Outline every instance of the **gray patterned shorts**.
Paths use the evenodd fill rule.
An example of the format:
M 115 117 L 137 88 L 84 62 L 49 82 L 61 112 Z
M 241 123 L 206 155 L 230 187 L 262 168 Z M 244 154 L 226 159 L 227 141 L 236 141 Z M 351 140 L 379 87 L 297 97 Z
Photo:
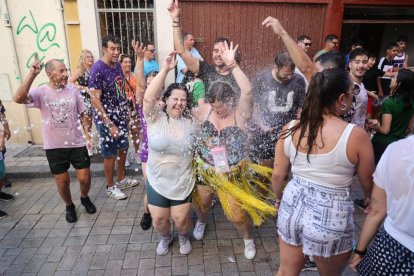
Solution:
M 354 238 L 353 224 L 353 214 L 354 206 L 350 196 L 350 188 L 332 188 L 323 186 L 309 182 L 295 175 L 292 180 L 288 183 L 284 191 L 281 205 L 279 209 L 277 225 L 280 238 L 288 244 L 296 246 L 302 246 L 305 255 L 314 256 L 328 257 L 351 251 Z

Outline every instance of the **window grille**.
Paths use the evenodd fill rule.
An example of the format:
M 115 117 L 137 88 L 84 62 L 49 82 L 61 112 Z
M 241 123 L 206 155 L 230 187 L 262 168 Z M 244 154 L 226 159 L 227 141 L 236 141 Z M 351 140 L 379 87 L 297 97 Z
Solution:
M 154 41 L 154 0 L 97 0 L 99 26 L 101 37 L 102 37 L 108 34 L 112 34 L 120 38 L 121 44 L 121 53 L 129 54 L 133 54 L 133 50 L 131 46 L 131 40 L 137 40 L 141 42 L 146 41 Z

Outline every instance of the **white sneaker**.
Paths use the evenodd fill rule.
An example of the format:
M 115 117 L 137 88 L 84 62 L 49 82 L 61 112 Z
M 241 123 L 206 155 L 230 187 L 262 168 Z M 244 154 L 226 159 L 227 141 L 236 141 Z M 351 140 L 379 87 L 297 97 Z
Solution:
M 203 239 L 206 226 L 206 223 L 203 223 L 197 220 L 196 224 L 193 231 L 193 235 L 194 239 L 199 240 Z
M 122 181 L 116 181 L 116 186 L 120 189 L 122 190 L 128 188 L 136 186 L 139 184 L 139 181 L 135 179 L 130 179 L 125 177 Z
M 131 165 L 129 161 L 128 160 L 127 158 L 125 161 L 125 167 L 130 167 Z
M 172 242 L 173 241 L 171 235 L 172 234 L 168 234 L 168 236 L 160 236 L 160 241 L 156 249 L 156 254 L 160 256 L 166 255 L 167 254 L 169 250 L 169 246 Z
M 180 253 L 184 255 L 188 255 L 192 250 L 192 246 L 190 240 L 189 241 L 188 236 L 183 236 L 179 235 Z
M 123 200 L 127 198 L 127 194 L 126 196 L 115 184 L 113 187 L 107 187 L 106 192 L 107 196 L 118 200 Z
M 254 243 L 254 239 L 247 239 L 249 240 L 244 239 L 245 246 L 244 253 L 245 257 L 250 260 L 254 258 L 256 254 L 256 248 Z

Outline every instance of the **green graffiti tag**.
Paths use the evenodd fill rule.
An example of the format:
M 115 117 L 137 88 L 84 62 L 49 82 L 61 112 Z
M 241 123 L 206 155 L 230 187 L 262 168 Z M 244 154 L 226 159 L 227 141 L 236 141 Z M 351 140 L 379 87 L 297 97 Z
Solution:
M 27 59 L 25 64 L 28 69 L 33 61 L 34 54 L 38 51 L 44 53 L 38 56 L 40 62 L 46 59 L 46 53 L 50 48 L 54 47 L 61 48 L 61 46 L 55 41 L 57 33 L 56 25 L 52 22 L 48 22 L 42 25 L 38 29 L 38 24 L 31 10 L 28 10 L 29 16 L 23 16 L 20 20 L 16 32 L 16 36 L 21 36 L 23 31 L 27 30 L 35 35 L 35 39 L 36 49 L 32 53 Z M 64 61 L 63 57 L 61 60 Z M 27 41 L 27 39 L 24 40 Z
M 22 17 L 22 18 L 19 23 L 18 26 L 16 33 L 18 36 L 26 27 L 30 29 L 33 33 L 37 33 L 38 31 L 37 25 L 32 13 L 30 9 L 29 11 L 32 21 L 33 27 L 30 25 L 26 24 L 22 26 L 27 17 L 26 16 Z
M 38 49 L 42 51 L 43 52 L 47 51 L 50 48 L 55 46 L 56 47 L 60 48 L 60 45 L 57 43 L 53 43 L 48 46 L 49 47 L 43 48 L 41 44 L 46 38 L 47 40 L 47 42 L 53 42 L 56 36 L 56 27 L 55 25 L 51 23 L 46 23 L 48 24 L 43 25 L 37 34 L 36 41 Z M 45 30 L 44 34 L 42 36 L 42 32 Z M 52 30 L 47 30 L 48 28 Z

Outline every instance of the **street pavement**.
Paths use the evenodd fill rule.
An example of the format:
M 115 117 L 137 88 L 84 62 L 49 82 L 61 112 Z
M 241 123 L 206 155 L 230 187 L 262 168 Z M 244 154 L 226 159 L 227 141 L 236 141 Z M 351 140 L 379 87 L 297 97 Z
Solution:
M 141 185 L 123 191 L 128 195 L 128 200 L 118 201 L 105 196 L 105 181 L 102 175 L 102 163 L 93 163 L 92 168 L 94 174 L 90 196 L 97 208 L 97 214 L 89 215 L 80 204 L 79 186 L 76 179 L 72 177 L 71 193 L 78 213 L 78 222 L 70 224 L 65 221 L 65 205 L 58 195 L 53 178 L 49 171 L 46 160 L 38 146 L 10 144 L 6 156 L 6 169 L 8 178 L 12 181 L 12 187 L 2 189 L 14 195 L 16 199 L 10 202 L 0 202 L 0 209 L 8 212 L 9 216 L 0 221 L 0 275 L 192 275 L 273 275 L 277 270 L 279 263 L 279 251 L 277 233 L 274 220 L 269 220 L 259 228 L 254 228 L 253 233 L 257 249 L 257 254 L 254 260 L 247 260 L 243 253 L 244 246 L 242 237 L 226 219 L 219 202 L 213 207 L 208 218 L 208 224 L 204 241 L 197 241 L 191 238 L 193 249 L 189 255 L 185 256 L 179 253 L 177 233 L 172 229 L 175 239 L 166 256 L 156 256 L 155 250 L 159 236 L 152 228 L 146 231 L 142 230 L 139 224 L 143 213 L 143 183 L 139 168 L 136 164 L 128 170 L 128 176 L 140 179 Z M 358 233 L 364 219 L 362 212 L 356 209 L 354 216 L 356 233 Z M 361 195 L 361 190 L 353 186 L 352 193 L 355 198 Z M 347 268 L 343 275 L 357 275 Z M 304 272 L 300 275 L 318 275 L 318 272 Z M 195 223 L 196 216 L 193 212 L 192 219 Z

